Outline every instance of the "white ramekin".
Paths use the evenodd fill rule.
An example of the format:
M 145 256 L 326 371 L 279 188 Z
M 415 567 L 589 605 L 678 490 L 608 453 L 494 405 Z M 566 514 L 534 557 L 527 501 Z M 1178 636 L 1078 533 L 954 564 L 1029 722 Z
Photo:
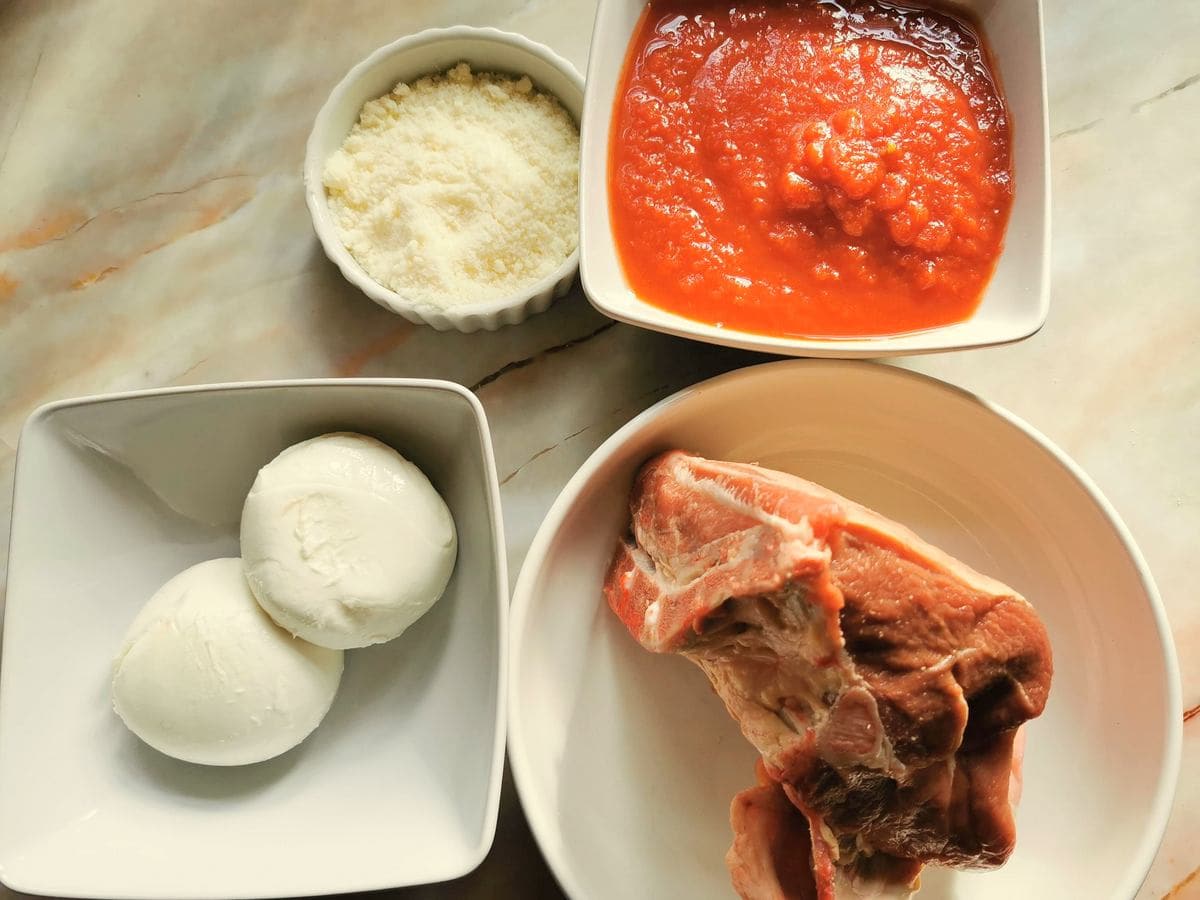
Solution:
M 381 47 L 351 69 L 335 87 L 318 114 L 307 143 L 304 170 L 305 195 L 316 233 L 327 256 L 337 265 L 344 277 L 377 303 L 416 324 L 427 324 L 438 330 L 473 332 L 480 329 L 493 330 L 523 321 L 531 315 L 543 311 L 570 289 L 578 268 L 578 248 L 556 270 L 519 292 L 499 299 L 444 309 L 411 300 L 377 283 L 345 249 L 329 210 L 322 178 L 324 163 L 341 145 L 366 102 L 388 93 L 396 84 L 447 69 L 464 60 L 476 71 L 496 71 L 529 76 L 538 88 L 556 96 L 577 123 L 582 116 L 583 78 L 572 64 L 547 47 L 521 36 L 491 28 L 457 26 L 422 31 Z

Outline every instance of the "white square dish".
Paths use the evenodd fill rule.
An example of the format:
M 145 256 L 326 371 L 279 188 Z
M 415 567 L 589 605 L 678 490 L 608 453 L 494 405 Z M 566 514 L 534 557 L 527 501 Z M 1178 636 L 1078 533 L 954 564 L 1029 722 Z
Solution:
M 581 132 L 581 282 L 594 307 L 614 319 L 658 331 L 721 345 L 795 356 L 878 357 L 969 348 L 1016 341 L 1032 335 L 1044 324 L 1049 308 L 1049 245 L 1050 207 L 1048 130 L 1041 0 L 967 0 L 956 5 L 972 13 L 981 24 L 1011 112 L 1015 189 L 1004 249 L 976 312 L 962 322 L 918 332 L 852 339 L 819 339 L 766 336 L 702 323 L 653 306 L 637 296 L 626 280 L 613 237 L 610 218 L 608 160 L 614 107 L 630 40 L 646 5 L 642 0 L 599 0 L 591 46 Z
M 350 892 L 440 881 L 463 875 L 483 861 L 495 834 L 503 756 L 507 583 L 497 481 L 486 419 L 474 395 L 448 381 L 347 380 L 218 385 L 69 400 L 39 408 L 24 427 L 18 452 L 0 692 L 0 880 L 13 889 L 40 894 L 134 898 L 244 898 Z M 175 761 L 140 743 L 113 713 L 109 699 L 110 662 L 137 610 L 167 577 L 206 558 L 236 555 L 241 505 L 259 467 L 292 443 L 335 429 L 366 432 L 393 446 L 423 469 L 451 508 L 460 537 L 457 566 L 441 601 L 399 639 L 348 653 L 340 691 L 324 723 L 299 748 L 252 767 L 210 768 Z

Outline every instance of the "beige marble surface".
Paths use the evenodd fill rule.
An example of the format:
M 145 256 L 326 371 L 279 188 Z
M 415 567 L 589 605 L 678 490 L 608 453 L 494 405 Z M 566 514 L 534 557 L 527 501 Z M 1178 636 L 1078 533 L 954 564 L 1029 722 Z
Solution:
M 494 431 L 513 577 L 540 519 L 569 475 L 608 434 L 642 408 L 690 382 L 749 361 L 749 355 L 688 343 L 608 323 L 576 292 L 540 318 L 495 334 L 439 334 L 392 317 L 345 284 L 317 248 L 301 196 L 300 165 L 309 124 L 329 90 L 351 64 L 383 42 L 430 25 L 498 24 L 549 44 L 584 68 L 592 13 L 588 0 L 306 0 L 289 3 L 16 0 L 0 6 L 0 536 L 6 543 L 14 452 L 21 422 L 36 405 L 60 397 L 140 387 L 243 379 L 364 374 L 437 376 L 477 386 Z M 1013 347 L 907 360 L 901 364 L 943 377 L 1003 404 L 1046 432 L 1089 470 L 1122 514 L 1146 553 L 1166 602 L 1182 659 L 1185 706 L 1200 710 L 1200 608 L 1193 565 L 1200 522 L 1200 274 L 1200 3 L 1045 0 L 1054 186 L 1053 305 L 1041 333 Z M 507 785 L 496 847 L 479 872 L 453 885 L 395 892 L 394 897 L 558 897 Z M 1200 715 L 1185 728 L 1184 765 L 1170 830 L 1140 898 L 1200 898 Z

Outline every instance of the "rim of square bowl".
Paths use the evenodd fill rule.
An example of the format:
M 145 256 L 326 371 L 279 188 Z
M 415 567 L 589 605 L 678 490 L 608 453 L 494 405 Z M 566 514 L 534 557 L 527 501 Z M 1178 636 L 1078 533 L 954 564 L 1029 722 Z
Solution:
M 584 462 L 564 486 L 544 518 L 528 550 L 511 595 L 509 649 L 508 758 L 520 802 L 538 846 L 564 892 L 575 899 L 585 896 L 564 856 L 553 820 L 525 798 L 534 795 L 532 770 L 518 718 L 521 705 L 516 701 L 526 618 L 533 591 L 533 582 L 545 565 L 548 548 L 583 489 L 614 454 L 634 436 L 688 396 L 737 380 L 759 377 L 761 370 L 780 367 L 842 369 L 885 368 L 880 364 L 862 360 L 828 359 L 784 359 L 732 370 L 681 389 L 640 413 L 610 436 Z M 1016 428 L 1072 476 L 1111 524 L 1120 543 L 1132 561 L 1148 600 L 1160 646 L 1166 680 L 1168 709 L 1182 712 L 1182 687 L 1178 657 L 1163 602 L 1143 554 L 1120 515 L 1093 480 L 1070 456 L 1030 423 L 1001 406 L 963 388 L 934 377 L 895 366 L 888 366 L 893 376 L 914 380 L 972 401 Z M 1150 807 L 1149 827 L 1131 856 L 1126 878 L 1117 886 L 1120 896 L 1134 897 L 1146 879 L 1164 839 L 1178 782 L 1182 753 L 1182 715 L 1173 715 L 1167 719 L 1159 781 Z
M 318 157 L 321 138 L 328 132 L 330 116 L 351 87 L 382 60 L 426 45 L 463 40 L 479 40 L 513 47 L 556 68 L 578 93 L 578 98 L 565 98 L 544 87 L 540 89 L 556 97 L 579 128 L 584 94 L 584 78 L 574 64 L 545 45 L 517 33 L 490 27 L 460 25 L 425 29 L 382 45 L 352 67 L 333 89 L 316 116 L 306 144 L 303 174 L 305 199 L 317 237 L 327 257 L 337 266 L 343 277 L 379 305 L 415 324 L 426 324 L 438 330 L 457 330 L 467 333 L 521 323 L 532 314 L 546 310 L 555 298 L 565 295 L 578 272 L 580 253 L 578 229 L 575 249 L 555 270 L 519 291 L 497 299 L 443 308 L 411 300 L 374 280 L 352 256 L 341 241 L 336 224 L 330 219 L 327 197 L 320 175 L 326 159 Z M 571 113 L 572 104 L 581 112 Z

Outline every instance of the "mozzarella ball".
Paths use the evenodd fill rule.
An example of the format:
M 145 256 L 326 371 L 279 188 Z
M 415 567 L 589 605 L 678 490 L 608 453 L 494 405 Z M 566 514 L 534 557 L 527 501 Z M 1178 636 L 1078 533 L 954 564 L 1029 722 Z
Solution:
M 188 762 L 221 766 L 241 765 L 270 759 L 298 745 L 318 726 L 333 702 L 343 670 L 343 652 L 300 641 L 276 625 L 263 611 L 251 593 L 239 558 L 224 558 L 200 563 L 175 576 L 155 593 L 132 623 L 113 666 L 112 701 L 117 714 L 136 735 L 160 752 Z
M 241 524 L 241 544 L 246 577 L 257 600 L 277 624 L 307 641 L 330 648 L 354 648 L 389 641 L 402 633 L 439 600 L 453 571 L 457 549 L 456 531 L 449 509 L 422 471 L 383 442 L 358 434 L 334 432 L 290 447 L 261 469 L 245 502 Z

